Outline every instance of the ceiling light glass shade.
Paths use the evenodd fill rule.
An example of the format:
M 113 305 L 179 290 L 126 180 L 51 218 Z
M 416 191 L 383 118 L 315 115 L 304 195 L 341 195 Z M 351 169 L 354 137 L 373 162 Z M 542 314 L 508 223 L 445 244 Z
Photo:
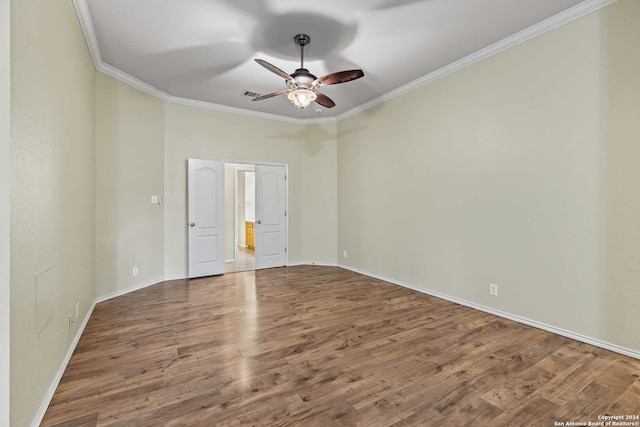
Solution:
M 304 108 L 306 107 L 317 98 L 317 94 L 312 91 L 307 89 L 297 89 L 288 93 L 288 97 L 295 106 L 299 108 Z

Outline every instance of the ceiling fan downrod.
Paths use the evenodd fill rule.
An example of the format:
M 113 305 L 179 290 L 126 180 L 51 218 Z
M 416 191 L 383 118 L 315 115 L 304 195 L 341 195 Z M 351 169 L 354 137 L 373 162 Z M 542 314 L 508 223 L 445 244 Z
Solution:
M 299 34 L 294 37 L 295 44 L 299 46 L 300 46 L 301 50 L 300 61 L 301 65 L 300 66 L 301 69 L 304 68 L 303 59 L 304 61 L 304 47 L 308 44 L 310 43 L 310 38 L 308 35 L 304 34 Z

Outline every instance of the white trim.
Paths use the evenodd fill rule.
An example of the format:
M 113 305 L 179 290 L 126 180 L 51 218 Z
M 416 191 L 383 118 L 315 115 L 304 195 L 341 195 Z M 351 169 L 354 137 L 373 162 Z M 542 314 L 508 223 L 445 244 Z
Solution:
M 337 121 L 335 117 L 317 118 L 311 119 L 301 119 L 257 111 L 223 105 L 214 103 L 167 95 L 168 97 L 167 102 L 169 102 L 180 105 L 229 113 L 269 120 L 301 125 L 310 124 L 334 123 Z
M 219 159 L 224 163 L 246 164 L 247 165 L 257 165 L 274 166 L 285 167 L 289 164 L 283 163 L 264 161 L 259 161 L 239 159 L 224 158 Z
M 41 403 L 31 424 L 32 427 L 38 427 L 41 423 L 43 419 L 56 390 L 80 339 L 96 306 L 96 302 L 93 302 L 77 331 L 75 336 L 54 378 Z
M 302 265 L 315 266 L 334 267 L 338 267 L 338 263 L 311 261 L 298 261 L 300 262 L 295 262 L 287 265 L 287 267 L 304 266 Z
M 284 163 L 264 161 L 258 161 L 242 159 L 222 158 L 219 160 L 225 164 L 229 163 L 236 164 L 243 164 L 257 166 L 257 165 L 281 167 L 285 167 L 285 209 L 286 213 L 285 220 L 285 244 L 286 252 L 285 266 L 289 266 L 289 216 L 290 218 L 289 211 L 289 168 L 288 163 Z
M 99 69 L 100 64 L 102 64 L 102 60 L 92 20 L 87 5 L 86 0 L 73 0 L 73 4 L 85 39 L 95 68 Z
M 308 119 L 300 119 L 217 104 L 189 99 L 170 95 L 103 62 L 86 2 L 86 0 L 73 0 L 77 15 L 96 69 L 136 88 L 150 95 L 171 103 L 229 113 L 300 125 L 312 124 L 335 123 L 404 94 L 480 61 L 565 24 L 614 3 L 619 0 L 586 0 L 570 8 L 491 45 L 406 84 L 388 92 L 372 100 L 351 109 L 335 117 L 328 117 Z
M 304 265 L 338 267 L 360 274 L 377 279 L 415 291 L 458 304 L 549 332 L 640 360 L 640 352 L 569 331 L 498 310 L 487 307 L 444 294 L 415 286 L 410 284 L 346 265 L 333 263 L 322 263 L 312 261 L 308 262 L 295 262 L 285 267 L 291 267 Z M 185 275 L 166 277 L 162 280 L 158 280 L 122 290 L 97 298 L 91 306 L 78 330 L 65 358 L 62 363 L 39 408 L 31 425 L 33 427 L 39 426 L 43 418 L 76 347 L 97 304 L 113 298 L 125 295 L 150 286 L 170 281 L 188 279 Z
M 289 192 L 289 168 L 288 164 L 284 165 L 285 171 L 285 267 L 289 266 L 289 253 L 290 241 L 289 237 L 290 235 L 289 222 L 290 214 L 289 201 L 290 197 Z
M 162 279 L 158 279 L 128 288 L 96 298 L 89 309 L 78 330 L 71 345 L 42 401 L 40 406 L 31 424 L 32 427 L 38 427 L 42 421 L 45 414 L 63 375 L 91 316 L 97 304 L 121 296 L 158 284 L 170 281 L 188 279 L 183 275 L 177 276 L 169 276 Z
M 171 95 L 108 64 L 103 62 L 94 27 L 86 0 L 73 0 L 74 7 L 95 68 L 101 72 L 125 83 L 147 94 L 168 102 L 181 105 L 260 118 L 294 124 L 333 123 L 337 120 L 333 117 L 307 119 L 300 119 L 255 111 L 241 108 L 226 106 L 218 104 L 179 97 Z
M 526 318 L 484 306 L 471 302 L 427 289 L 415 286 L 405 282 L 390 278 L 346 265 L 339 264 L 338 266 L 345 269 L 367 276 L 381 280 L 425 294 L 461 305 L 507 319 L 552 333 L 572 339 L 591 345 L 640 360 L 640 352 L 570 331 Z
M 240 226 L 238 219 L 239 214 L 238 185 L 238 166 L 233 165 L 234 182 L 233 187 L 233 195 L 234 199 L 233 214 L 233 259 L 227 262 L 235 262 L 238 258 L 239 235 L 238 230 Z M 245 236 L 246 234 L 246 222 L 245 224 Z M 224 163 L 225 167 L 225 172 L 227 164 Z M 225 198 L 225 205 L 226 203 L 226 196 Z
M 158 278 L 151 281 L 136 285 L 132 287 L 124 289 L 96 298 L 95 303 L 97 304 L 108 300 L 117 297 L 131 293 L 145 288 L 151 286 L 167 281 L 169 281 L 165 278 Z
M 168 94 L 143 81 L 136 78 L 106 63 L 100 63 L 97 68 L 97 70 L 120 81 L 149 95 L 157 98 L 169 103 L 172 97 Z
M 614 3 L 619 0 L 587 0 L 562 12 L 497 42 L 415 80 L 388 92 L 379 97 L 338 115 L 336 119 L 340 121 L 414 90 L 420 87 L 458 71 L 466 67 L 483 60 L 572 21 Z
M 179 280 L 189 280 L 188 276 L 186 275 L 176 275 L 172 276 L 166 276 L 163 281 L 164 282 Z M 161 283 L 160 281 L 159 283 Z

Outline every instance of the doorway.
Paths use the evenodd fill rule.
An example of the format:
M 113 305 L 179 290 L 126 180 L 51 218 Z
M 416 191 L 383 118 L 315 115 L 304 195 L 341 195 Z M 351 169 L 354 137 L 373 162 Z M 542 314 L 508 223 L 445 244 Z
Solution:
M 223 160 L 225 169 L 225 272 L 235 272 L 284 266 L 288 265 L 288 234 L 286 164 L 247 162 L 240 160 Z
M 225 163 L 225 173 L 228 184 L 225 189 L 225 210 L 228 214 L 227 230 L 234 230 L 227 232 L 227 239 L 225 273 L 256 270 L 255 249 L 255 164 Z
M 223 160 L 217 161 L 189 158 L 188 163 L 188 244 L 189 278 L 226 273 L 284 266 L 288 265 L 288 205 L 287 164 L 281 164 Z

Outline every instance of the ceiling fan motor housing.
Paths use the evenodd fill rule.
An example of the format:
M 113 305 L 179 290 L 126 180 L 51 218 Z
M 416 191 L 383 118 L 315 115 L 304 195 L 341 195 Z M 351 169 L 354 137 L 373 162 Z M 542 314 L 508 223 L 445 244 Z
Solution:
M 303 68 L 299 68 L 290 76 L 295 80 L 292 82 L 288 81 L 289 86 L 295 88 L 304 88 L 310 90 L 314 88 L 314 82 L 316 82 L 317 78 L 316 76 L 310 73 L 307 69 Z

